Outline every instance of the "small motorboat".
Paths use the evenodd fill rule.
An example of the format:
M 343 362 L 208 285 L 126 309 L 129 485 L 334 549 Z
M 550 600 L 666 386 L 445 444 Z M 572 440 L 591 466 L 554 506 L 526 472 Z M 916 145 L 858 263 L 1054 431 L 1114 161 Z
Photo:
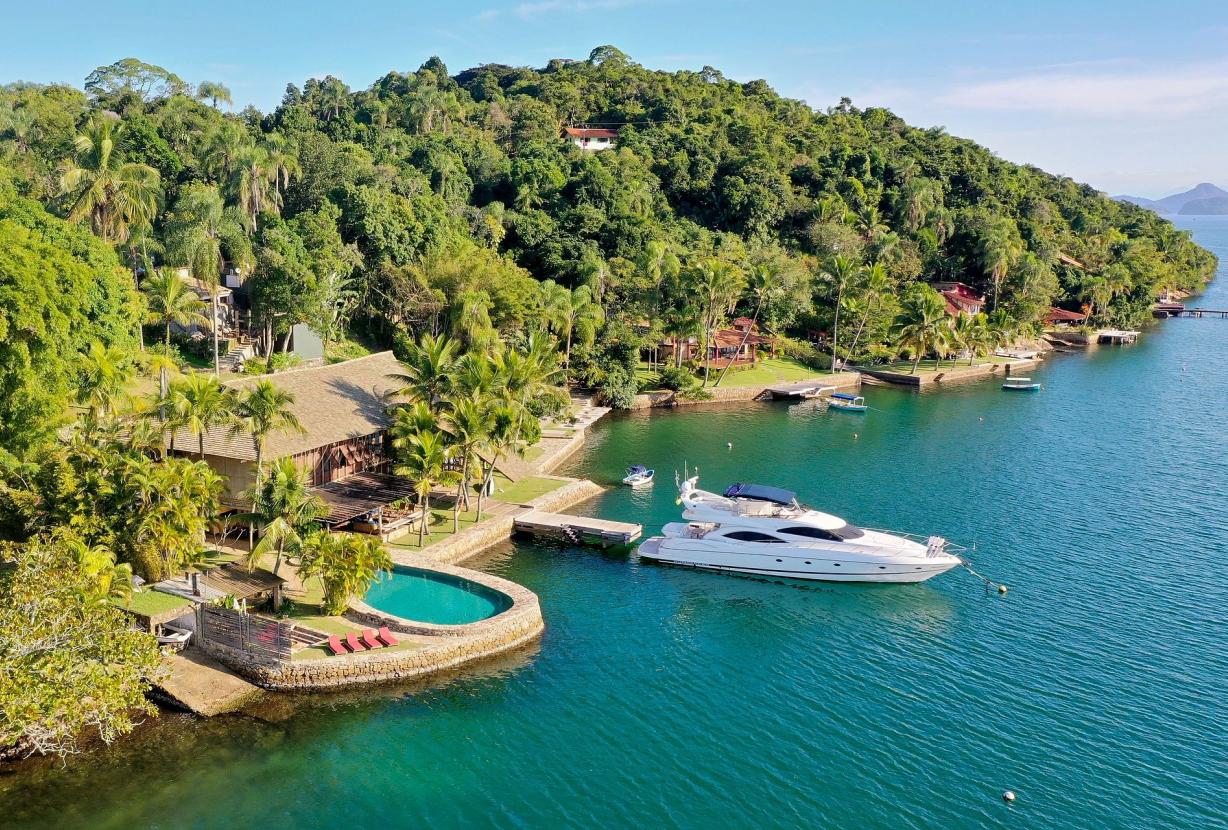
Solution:
M 865 413 L 868 409 L 863 396 L 856 396 L 844 393 L 835 393 L 831 395 L 828 407 L 843 411 L 857 413 Z
M 641 465 L 633 465 L 627 469 L 625 477 L 622 479 L 622 483 L 635 488 L 643 487 L 651 485 L 654 479 L 654 470 Z
M 1022 377 L 1008 376 L 1002 385 L 1002 389 L 1018 391 L 1037 391 L 1041 389 L 1041 383 L 1032 381 L 1030 377 Z

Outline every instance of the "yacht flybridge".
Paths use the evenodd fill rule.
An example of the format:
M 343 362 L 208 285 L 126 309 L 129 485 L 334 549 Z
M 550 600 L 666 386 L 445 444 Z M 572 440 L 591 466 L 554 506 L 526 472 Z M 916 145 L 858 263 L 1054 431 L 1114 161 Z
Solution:
M 752 484 L 734 484 L 721 495 L 696 488 L 698 476 L 683 481 L 679 488 L 685 522 L 666 523 L 661 536 L 652 537 L 638 547 L 642 558 L 669 564 L 776 577 L 828 581 L 901 583 L 923 581 L 962 564 L 958 547 L 937 536 L 923 538 L 856 527 L 835 516 L 800 505 L 794 493 L 778 488 Z

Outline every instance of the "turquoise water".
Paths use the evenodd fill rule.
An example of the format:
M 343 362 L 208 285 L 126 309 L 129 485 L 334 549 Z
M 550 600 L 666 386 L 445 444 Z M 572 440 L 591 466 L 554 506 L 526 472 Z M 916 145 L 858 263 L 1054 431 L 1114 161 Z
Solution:
M 365 598 L 365 602 L 377 609 L 402 618 L 421 622 L 450 625 L 465 624 L 487 619 L 511 607 L 511 600 L 505 594 L 469 580 L 414 568 L 398 566 L 393 573 L 371 587 Z
M 651 530 L 674 517 L 672 470 L 697 463 L 708 486 L 745 478 L 783 485 L 853 522 L 942 535 L 970 545 L 979 570 L 1011 586 L 1005 598 L 990 594 L 961 570 L 912 587 L 787 584 L 638 564 L 633 557 L 575 548 L 509 544 L 477 564 L 537 591 L 549 627 L 539 646 L 428 685 L 273 701 L 250 716 L 199 722 L 167 717 L 106 752 L 0 777 L 0 824 L 9 827 L 483 827 L 1200 828 L 1228 826 L 1223 800 L 1228 771 L 1228 591 L 1223 580 L 1228 534 L 1225 416 L 1228 412 L 1228 320 L 1169 320 L 1134 347 L 1057 358 L 1032 374 L 1046 384 L 1039 394 L 1015 395 L 990 382 L 929 395 L 870 388 L 866 417 L 818 414 L 810 405 L 763 405 L 617 418 L 603 422 L 573 469 L 612 483 L 632 461 L 656 467 L 659 481 L 650 492 L 618 488 L 588 507 L 600 515 L 643 521 Z M 1228 220 L 1197 220 L 1197 237 L 1228 260 Z M 1228 308 L 1228 281 L 1221 277 L 1203 302 Z M 1012 807 L 999 799 L 1007 787 L 1020 795 Z

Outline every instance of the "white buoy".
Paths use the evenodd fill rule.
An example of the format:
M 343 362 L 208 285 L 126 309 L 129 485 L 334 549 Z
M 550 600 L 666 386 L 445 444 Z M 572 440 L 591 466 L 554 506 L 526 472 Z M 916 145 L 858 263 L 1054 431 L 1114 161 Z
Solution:
M 727 447 L 728 449 L 732 449 L 733 445 L 732 442 L 727 442 Z
M 1014 792 L 1010 790 L 1006 790 L 1002 795 L 1003 800 L 1007 802 L 1015 802 L 1016 796 Z
M 1006 594 L 1008 589 L 1006 585 L 1000 584 L 998 587 L 998 592 L 1001 594 Z

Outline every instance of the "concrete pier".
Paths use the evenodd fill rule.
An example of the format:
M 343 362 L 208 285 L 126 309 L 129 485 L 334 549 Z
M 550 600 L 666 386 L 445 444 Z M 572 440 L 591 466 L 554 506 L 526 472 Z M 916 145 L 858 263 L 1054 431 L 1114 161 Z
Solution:
M 532 510 L 514 518 L 514 529 L 518 532 L 570 542 L 574 544 L 584 543 L 605 546 L 618 544 L 627 545 L 639 539 L 642 534 L 642 525 L 601 519 L 592 517 L 578 516 L 536 510 Z

